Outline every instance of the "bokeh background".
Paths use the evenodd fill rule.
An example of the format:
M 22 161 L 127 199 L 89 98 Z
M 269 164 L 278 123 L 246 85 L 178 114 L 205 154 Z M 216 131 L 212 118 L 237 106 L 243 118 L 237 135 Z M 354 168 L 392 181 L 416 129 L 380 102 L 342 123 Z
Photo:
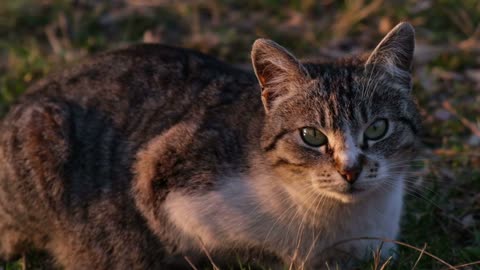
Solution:
M 249 55 L 251 45 L 256 38 L 265 37 L 275 40 L 301 58 L 319 57 L 334 58 L 371 51 L 383 36 L 399 21 L 406 20 L 416 27 L 417 39 L 414 72 L 414 95 L 418 101 L 424 121 L 423 143 L 424 147 L 422 158 L 414 164 L 416 175 L 409 182 L 407 200 L 400 241 L 416 247 L 421 251 L 401 246 L 395 263 L 388 263 L 385 269 L 450 269 L 445 264 L 431 257 L 422 250 L 432 253 L 458 269 L 480 269 L 480 158 L 480 0 L 391 0 L 353 0 L 345 1 L 323 0 L 246 0 L 242 1 L 224 0 L 184 1 L 153 0 L 69 1 L 41 0 L 0 0 L 0 116 L 4 114 L 21 93 L 34 81 L 50 72 L 69 66 L 103 51 L 141 42 L 155 42 L 196 49 L 250 70 Z M 0 266 L 7 269 L 41 269 L 46 267 L 43 257 L 33 252 L 21 261 Z M 361 269 L 380 269 L 382 265 L 372 260 Z

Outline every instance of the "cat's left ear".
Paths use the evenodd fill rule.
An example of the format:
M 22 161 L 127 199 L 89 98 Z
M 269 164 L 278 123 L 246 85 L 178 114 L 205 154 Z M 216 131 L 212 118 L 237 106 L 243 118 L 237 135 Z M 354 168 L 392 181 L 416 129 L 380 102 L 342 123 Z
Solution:
M 409 91 L 411 90 L 411 73 L 415 43 L 415 34 L 413 26 L 406 22 L 402 22 L 393 28 L 382 40 L 371 54 L 365 64 L 367 71 L 371 68 L 379 68 L 391 75 L 394 83 L 396 83 L 399 88 Z

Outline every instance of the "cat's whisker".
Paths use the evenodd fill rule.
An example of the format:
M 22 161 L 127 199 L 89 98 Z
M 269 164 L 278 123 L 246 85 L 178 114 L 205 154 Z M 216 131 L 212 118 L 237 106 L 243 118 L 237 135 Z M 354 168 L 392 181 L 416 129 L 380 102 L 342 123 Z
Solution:
M 269 236 L 276 225 L 280 222 L 286 217 L 288 216 L 288 212 L 293 208 L 297 209 L 296 210 L 295 213 L 295 216 L 298 211 L 300 211 L 297 204 L 291 204 L 287 209 L 282 212 L 282 214 L 277 217 L 275 222 L 271 227 L 264 239 L 263 242 L 264 243 L 262 248 L 262 250 Z M 305 188 L 307 191 L 307 195 L 306 193 L 307 200 L 315 195 L 315 191 Z M 295 217 L 291 219 L 292 222 L 295 218 Z
M 304 211 L 299 227 L 297 231 L 296 241 L 297 243 L 295 250 L 294 259 L 297 255 L 298 257 L 298 252 L 300 252 L 300 248 L 303 237 L 304 230 L 306 225 L 306 220 L 312 217 L 309 217 L 312 216 L 314 217 L 312 218 L 316 218 L 316 211 L 315 206 L 321 202 L 324 196 L 320 193 L 316 193 L 315 199 L 312 202 L 309 207 L 305 210 Z M 312 214 L 310 210 L 312 209 L 312 207 L 314 211 L 313 215 Z M 293 264 L 293 259 L 292 262 Z
M 295 203 L 291 205 L 293 206 L 291 207 L 295 207 L 295 211 L 290 218 L 290 220 L 286 226 L 286 231 L 289 232 L 290 232 L 290 228 L 293 223 L 296 222 L 297 215 L 302 211 L 301 206 Z M 308 189 L 308 186 L 305 186 L 306 191 L 307 189 L 306 200 L 308 200 L 316 195 L 314 190 Z M 287 245 L 288 245 L 288 243 L 284 243 Z M 288 217 L 288 215 L 285 216 Z
M 302 266 L 304 266 L 312 252 L 315 246 L 316 241 L 317 242 L 320 235 L 320 233 L 315 231 L 314 232 L 314 239 L 313 239 L 306 256 L 302 264 Z M 322 206 L 326 199 L 326 197 L 321 194 L 320 193 L 320 197 L 321 197 L 318 203 L 315 208 L 314 215 L 316 218 L 317 216 L 317 212 L 318 210 L 324 208 L 320 206 Z
M 419 190 L 412 189 L 409 187 L 404 185 L 404 189 L 406 192 L 406 194 L 411 195 L 422 200 L 423 200 L 439 209 L 442 209 L 438 204 L 426 197 L 422 194 L 417 191 Z M 384 183 L 393 187 L 399 184 L 395 181 L 386 181 Z
M 299 215 L 302 210 L 303 212 L 302 208 L 305 207 L 297 204 L 293 204 L 296 206 L 296 210 L 295 214 L 290 220 L 287 227 L 287 231 L 290 231 L 290 227 L 296 220 L 298 213 Z M 310 194 L 306 199 L 307 202 L 310 198 L 314 198 L 317 194 L 316 191 L 312 190 L 311 189 Z
M 407 175 L 403 176 L 402 174 L 396 174 L 393 171 L 390 175 L 391 178 L 402 178 L 404 182 L 411 186 L 428 189 L 430 190 L 430 189 L 427 185 L 427 183 L 431 185 L 434 185 L 440 183 L 446 183 L 446 181 L 442 181 L 437 178 L 433 177 L 415 176 L 411 176 Z
M 317 193 L 314 199 L 312 204 L 305 210 L 302 216 L 301 222 L 300 223 L 299 228 L 297 231 L 296 242 L 297 240 L 297 249 L 300 245 L 303 234 L 304 226 L 305 226 L 305 222 L 309 214 L 310 209 L 312 208 L 316 201 L 320 196 L 321 195 Z
M 311 253 L 312 252 L 316 242 L 317 242 L 319 235 L 320 237 L 320 232 L 316 232 L 314 229 L 312 232 L 314 236 L 311 243 L 306 255 L 301 265 L 302 270 L 303 269 Z M 317 197 L 318 199 L 318 203 L 313 202 L 312 206 L 315 205 L 314 210 L 313 216 L 316 220 L 317 216 L 317 211 L 320 209 L 322 209 L 326 198 L 323 194 L 319 194 Z M 315 235 L 316 233 L 316 237 Z

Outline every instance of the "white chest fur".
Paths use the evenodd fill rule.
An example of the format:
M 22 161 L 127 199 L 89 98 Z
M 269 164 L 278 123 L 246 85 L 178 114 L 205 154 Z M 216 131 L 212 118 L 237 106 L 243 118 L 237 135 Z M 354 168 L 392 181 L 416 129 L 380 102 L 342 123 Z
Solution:
M 249 247 L 261 247 L 284 258 L 287 262 L 293 258 L 297 261 L 317 264 L 326 257 L 336 256 L 331 246 L 343 240 L 361 237 L 377 237 L 393 239 L 397 236 L 402 206 L 403 188 L 400 184 L 394 188 L 376 192 L 363 201 L 347 204 L 330 200 L 323 203 L 316 213 L 314 224 L 309 219 L 311 213 L 294 203 L 279 185 L 267 178 L 253 179 L 239 177 L 226 179 L 218 189 L 201 195 L 187 195 L 177 192 L 171 193 L 166 199 L 165 208 L 172 223 L 176 225 L 183 234 L 180 250 L 201 250 L 200 240 L 208 250 L 220 251 L 234 248 Z M 359 257 L 372 253 L 366 248 L 376 243 L 354 240 L 340 246 L 341 250 Z M 392 245 L 384 245 L 384 249 L 390 249 Z

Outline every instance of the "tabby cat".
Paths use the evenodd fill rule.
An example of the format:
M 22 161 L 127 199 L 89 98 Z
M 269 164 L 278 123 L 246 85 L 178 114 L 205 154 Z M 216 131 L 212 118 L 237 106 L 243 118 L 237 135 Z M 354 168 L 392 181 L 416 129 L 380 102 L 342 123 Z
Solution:
M 158 45 L 140 45 L 96 56 L 85 63 L 38 81 L 11 108 L 0 124 L 0 259 L 9 260 L 31 248 L 45 251 L 53 257 L 57 266 L 67 269 L 179 269 L 210 264 L 235 265 L 238 257 L 248 264 L 268 264 L 279 261 L 294 268 L 319 269 L 328 264 L 347 265 L 351 259 L 368 257 L 380 241 L 354 238 L 377 237 L 393 239 L 397 236 L 402 208 L 403 180 L 408 174 L 408 164 L 416 154 L 420 119 L 411 92 L 411 68 L 414 49 L 414 29 L 407 23 L 399 23 L 367 58 L 354 57 L 330 63 L 315 61 L 300 61 L 275 42 L 262 38 L 254 42 L 251 57 L 255 73 L 244 71 L 197 52 Z M 385 243 L 381 249 L 384 257 L 394 250 L 394 244 Z

